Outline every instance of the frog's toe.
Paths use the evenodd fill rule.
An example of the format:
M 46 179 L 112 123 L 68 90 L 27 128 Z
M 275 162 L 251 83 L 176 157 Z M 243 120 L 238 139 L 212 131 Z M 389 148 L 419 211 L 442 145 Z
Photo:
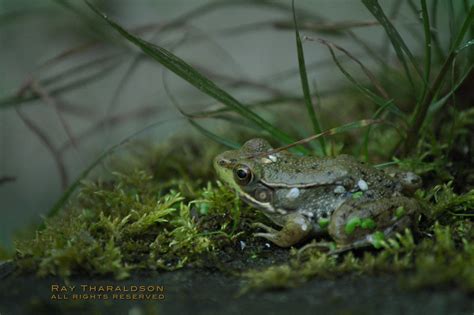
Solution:
M 289 247 L 295 244 L 284 237 L 279 233 L 254 233 L 253 236 L 256 237 L 261 237 L 266 239 L 270 241 L 276 245 L 280 247 Z
M 352 250 L 371 246 L 373 244 L 367 239 L 363 239 L 354 242 L 350 244 L 335 247 L 331 248 L 328 252 L 328 255 L 336 255 Z
M 273 234 L 279 233 L 278 232 L 278 231 L 271 227 L 259 222 L 256 222 L 251 224 L 251 226 L 254 228 L 258 228 L 262 229 L 267 232 Z
M 329 253 L 336 248 L 336 246 L 334 242 L 325 242 L 321 241 L 319 242 L 314 242 L 307 244 L 299 249 L 297 252 L 297 256 L 299 260 L 305 251 L 314 248 L 320 251 L 328 252 Z

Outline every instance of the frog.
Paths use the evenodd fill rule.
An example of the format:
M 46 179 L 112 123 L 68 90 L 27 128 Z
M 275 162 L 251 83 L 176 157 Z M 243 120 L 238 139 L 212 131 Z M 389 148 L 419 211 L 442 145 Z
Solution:
M 305 243 L 312 239 L 330 238 L 333 249 L 339 252 L 367 246 L 380 246 L 381 241 L 392 237 L 397 233 L 414 226 L 415 219 L 420 210 L 420 204 L 414 197 L 414 193 L 422 184 L 421 178 L 413 172 L 394 170 L 387 172 L 360 161 L 350 155 L 324 156 L 299 155 L 286 150 L 275 150 L 268 141 L 262 138 L 255 138 L 247 141 L 239 149 L 226 151 L 217 155 L 212 162 L 219 180 L 235 191 L 241 200 L 260 211 L 273 223 L 275 227 L 255 221 L 254 226 L 262 230 L 253 236 L 263 238 L 280 247 L 290 247 Z

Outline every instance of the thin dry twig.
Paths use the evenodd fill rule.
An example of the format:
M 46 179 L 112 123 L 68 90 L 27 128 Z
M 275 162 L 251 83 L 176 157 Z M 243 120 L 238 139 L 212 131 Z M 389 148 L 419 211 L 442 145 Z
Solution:
M 388 94 L 377 79 L 375 75 L 359 60 L 348 51 L 342 47 L 335 44 L 329 41 L 319 38 L 318 37 L 317 41 L 329 47 L 334 48 L 344 53 L 345 55 L 358 64 L 374 86 L 377 90 L 385 99 L 389 98 Z M 313 40 L 315 39 L 309 38 L 311 37 L 307 37 L 305 38 L 309 40 Z
M 106 126 L 110 127 L 134 119 L 140 119 L 147 118 L 159 112 L 159 109 L 155 106 L 147 106 L 136 110 L 127 112 L 122 114 L 118 114 L 113 116 L 109 116 L 99 121 L 91 127 L 82 133 L 75 137 L 75 142 L 78 146 L 85 140 L 90 137 L 94 135 L 101 130 Z M 58 152 L 61 154 L 63 154 L 72 147 L 71 141 L 67 141 L 59 147 Z
M 64 162 L 61 156 L 58 151 L 44 131 L 36 124 L 24 113 L 20 107 L 16 106 L 15 109 L 18 115 L 25 125 L 34 133 L 50 152 L 54 160 L 58 170 L 60 176 L 61 186 L 64 190 L 68 184 L 68 177 L 67 172 L 65 168 Z
M 389 122 L 377 119 L 365 119 L 355 122 L 356 123 L 351 123 L 341 126 L 329 129 L 322 132 L 300 140 L 287 145 L 264 152 L 259 153 L 249 156 L 249 158 L 253 158 L 277 153 L 279 152 L 296 146 L 305 144 L 321 137 L 326 136 L 334 135 L 341 132 L 342 130 L 346 130 L 347 127 L 357 125 L 357 127 L 364 127 L 369 126 L 374 124 L 387 123 Z
M 65 120 L 60 109 L 59 102 L 57 98 L 53 98 L 40 84 L 38 81 L 33 79 L 31 82 L 31 89 L 47 104 L 51 105 L 56 113 L 64 130 L 65 130 L 67 136 L 76 150 L 78 151 L 77 143 L 75 142 L 73 133 L 70 127 Z
M 5 176 L 0 176 L 0 185 L 6 184 L 7 183 L 16 181 L 16 177 L 7 175 L 3 175 Z

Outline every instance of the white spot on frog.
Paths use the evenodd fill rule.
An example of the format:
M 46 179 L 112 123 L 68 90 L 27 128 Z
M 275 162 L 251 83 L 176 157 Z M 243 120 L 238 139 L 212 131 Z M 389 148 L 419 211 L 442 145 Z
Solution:
M 360 190 L 364 191 L 368 190 L 368 186 L 367 182 L 362 179 L 360 179 L 357 184 L 360 189 Z
M 334 193 L 338 194 L 342 194 L 346 192 L 346 188 L 345 190 L 344 186 L 338 185 L 340 186 L 336 186 L 335 190 L 334 188 Z
M 308 225 L 304 219 L 305 218 L 299 217 L 297 219 L 296 217 L 295 223 L 299 225 L 300 225 L 300 226 L 303 231 L 307 231 L 308 229 Z
M 269 159 L 264 157 L 265 158 L 261 158 L 261 162 L 264 164 L 274 163 L 273 162 L 273 161 Z
M 276 162 L 277 160 L 277 156 L 275 155 L 268 155 L 268 159 L 272 161 L 272 162 Z
M 301 228 L 303 231 L 307 231 L 308 227 L 307 224 L 303 224 L 302 223 Z
M 300 190 L 298 188 L 294 187 L 295 188 L 291 188 L 289 192 L 287 193 L 286 198 L 293 199 L 297 198 L 300 194 Z

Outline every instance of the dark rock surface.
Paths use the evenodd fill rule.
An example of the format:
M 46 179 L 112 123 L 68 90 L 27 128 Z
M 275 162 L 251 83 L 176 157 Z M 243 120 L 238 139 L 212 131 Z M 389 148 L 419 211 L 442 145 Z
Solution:
M 380 277 L 345 277 L 334 280 L 314 280 L 294 289 L 248 293 L 244 295 L 237 294 L 242 286 L 239 279 L 218 273 L 200 270 L 183 270 L 158 274 L 135 274 L 129 279 L 122 281 L 95 278 L 75 277 L 66 284 L 59 278 L 49 277 L 40 279 L 33 275 L 17 275 L 11 263 L 0 265 L 0 314 L 127 314 L 131 315 L 150 314 L 338 314 L 404 314 L 429 315 L 446 314 L 452 315 L 461 314 L 471 315 L 474 311 L 474 297 L 453 288 L 442 288 L 435 290 L 407 290 L 399 286 L 396 278 L 388 276 Z M 72 293 L 82 293 L 81 285 L 87 285 L 86 293 L 98 296 L 99 292 L 91 292 L 89 286 L 118 286 L 130 289 L 132 285 L 142 285 L 163 286 L 164 299 L 148 300 L 128 300 L 112 299 L 112 294 L 128 294 L 132 292 L 108 292 L 108 299 L 84 300 L 72 300 Z M 51 285 L 76 285 L 75 291 L 65 293 L 67 300 L 52 299 Z M 63 293 L 59 293 L 56 297 L 63 297 Z

